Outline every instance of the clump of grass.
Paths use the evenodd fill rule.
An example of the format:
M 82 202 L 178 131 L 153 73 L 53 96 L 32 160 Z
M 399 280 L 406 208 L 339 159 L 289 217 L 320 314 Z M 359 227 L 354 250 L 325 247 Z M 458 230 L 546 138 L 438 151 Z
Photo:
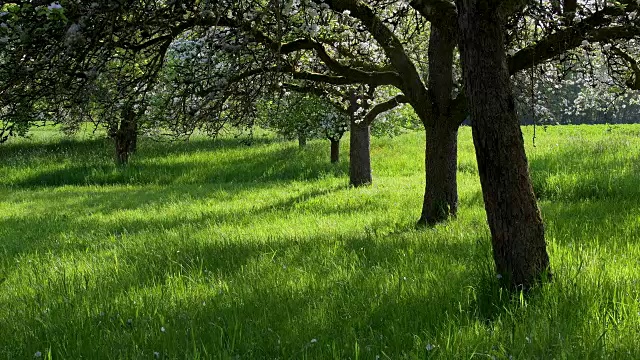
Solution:
M 0 350 L 0 358 L 190 358 L 360 358 L 364 359 L 433 358 L 567 358 L 639 358 L 640 314 L 637 260 L 640 256 L 639 161 L 640 127 L 623 125 L 609 132 L 604 126 L 559 126 L 539 135 L 535 148 L 527 144 L 533 179 L 545 220 L 555 280 L 526 297 L 501 291 L 492 268 L 492 255 L 469 129 L 461 129 L 459 171 L 461 209 L 457 219 L 429 230 L 415 230 L 424 188 L 422 133 L 406 134 L 393 139 L 373 139 L 374 185 L 356 190 L 347 186 L 347 161 L 329 165 L 328 143 L 316 141 L 300 151 L 295 144 L 268 139 L 249 147 L 234 139 L 199 139 L 186 143 L 161 144 L 143 139 L 131 165 L 121 170 L 112 164 L 110 143 L 100 138 L 61 139 L 42 134 L 29 141 L 14 141 L 0 148 Z

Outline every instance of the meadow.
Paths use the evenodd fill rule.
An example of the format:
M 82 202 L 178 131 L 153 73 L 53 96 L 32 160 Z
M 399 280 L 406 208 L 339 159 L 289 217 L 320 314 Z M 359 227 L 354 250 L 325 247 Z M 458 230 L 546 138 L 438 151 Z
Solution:
M 300 151 L 296 144 L 258 136 L 250 147 L 231 136 L 218 139 L 194 138 L 190 142 L 162 143 L 142 138 L 138 152 L 125 169 L 113 165 L 111 142 L 98 136 L 63 137 L 48 130 L 36 131 L 31 139 L 17 139 L 0 146 L 0 359 L 264 359 L 640 359 L 640 125 L 539 127 L 534 147 L 531 127 L 523 128 L 535 189 L 542 210 L 554 278 L 526 296 L 501 290 L 493 270 L 491 248 L 469 128 L 461 128 L 459 155 L 460 210 L 457 219 L 429 229 L 416 229 L 424 188 L 424 135 L 419 132 L 372 140 L 373 186 L 362 188 L 348 188 L 348 141 L 343 141 L 341 163 L 329 164 L 329 142 L 316 140 Z

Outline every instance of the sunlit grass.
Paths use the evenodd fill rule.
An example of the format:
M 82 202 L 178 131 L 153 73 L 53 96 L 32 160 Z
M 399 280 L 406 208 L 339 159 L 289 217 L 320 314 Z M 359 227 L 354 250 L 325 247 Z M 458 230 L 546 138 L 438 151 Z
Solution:
M 0 147 L 0 357 L 8 359 L 46 358 L 267 358 L 271 359 L 332 358 L 372 359 L 425 358 L 570 359 L 639 358 L 640 316 L 640 125 L 624 126 L 566 126 L 537 129 L 536 147 L 531 143 L 532 128 L 524 129 L 534 183 L 545 220 L 554 278 L 528 297 L 504 293 L 497 285 L 492 268 L 491 251 L 469 128 L 461 129 L 459 169 L 460 212 L 457 219 L 429 230 L 415 230 L 424 188 L 423 134 L 406 134 L 393 139 L 374 139 L 372 146 L 374 185 L 360 189 L 348 188 L 347 144 L 342 144 L 343 162 L 329 164 L 329 142 L 314 141 L 302 151 L 295 144 L 262 137 L 249 147 L 234 139 L 210 140 L 199 138 L 187 143 L 163 144 L 144 139 L 128 168 L 115 167 L 109 142 L 95 135 L 66 140 L 45 129 L 29 140 L 13 141 Z

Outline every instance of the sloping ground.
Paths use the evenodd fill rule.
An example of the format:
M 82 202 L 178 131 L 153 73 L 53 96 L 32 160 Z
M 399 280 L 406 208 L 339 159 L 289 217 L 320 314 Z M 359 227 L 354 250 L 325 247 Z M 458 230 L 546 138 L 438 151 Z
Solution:
M 309 358 L 482 358 L 545 359 L 640 358 L 640 283 L 640 125 L 619 126 L 560 126 L 538 131 L 535 148 L 531 145 L 532 128 L 525 129 L 531 168 L 545 221 L 555 280 L 526 297 L 511 296 L 497 288 L 469 128 L 462 128 L 459 165 L 461 207 L 458 219 L 432 229 L 415 230 L 423 193 L 423 136 L 419 133 L 372 141 L 374 186 L 360 189 L 347 188 L 347 159 L 336 165 L 329 164 L 329 143 L 316 141 L 300 152 L 295 144 L 263 139 L 250 148 L 233 139 L 166 144 L 143 140 L 129 167 L 120 170 L 112 164 L 110 143 L 100 139 L 65 140 L 45 135 L 2 145 L 0 155 L 0 358 L 27 359 L 38 355 L 56 358 L 246 358 L 292 359 Z

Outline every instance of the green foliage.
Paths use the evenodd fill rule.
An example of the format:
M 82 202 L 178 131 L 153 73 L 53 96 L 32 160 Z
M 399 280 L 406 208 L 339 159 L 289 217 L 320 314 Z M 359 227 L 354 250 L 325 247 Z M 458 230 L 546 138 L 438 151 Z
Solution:
M 153 358 L 155 352 L 159 358 L 267 358 L 462 359 L 477 358 L 550 359 L 639 358 L 640 310 L 637 260 L 640 256 L 640 126 L 552 126 L 539 133 L 535 148 L 527 141 L 532 174 L 545 219 L 554 279 L 527 297 L 502 293 L 492 270 L 491 249 L 469 128 L 461 128 L 459 169 L 460 211 L 457 219 L 429 230 L 415 230 L 423 192 L 423 136 L 420 132 L 372 140 L 372 158 L 376 181 L 370 188 L 348 189 L 347 163 L 327 164 L 324 143 L 313 140 L 305 152 L 269 137 L 256 139 L 256 146 L 246 147 L 239 140 L 224 139 L 165 144 L 141 140 L 137 157 L 125 170 L 116 167 L 109 156 L 109 143 L 100 138 L 52 139 L 50 133 L 35 133 L 31 141 L 14 139 L 0 149 L 0 306 L 0 358 L 31 359 L 39 351 L 43 358 Z M 525 138 L 530 140 L 532 128 L 524 128 Z
M 262 101 L 260 105 L 258 125 L 273 130 L 288 139 L 293 139 L 301 135 L 310 138 L 322 138 L 339 140 L 348 129 L 349 121 L 348 116 L 336 108 L 328 101 L 313 95 L 284 92 L 282 96 Z

